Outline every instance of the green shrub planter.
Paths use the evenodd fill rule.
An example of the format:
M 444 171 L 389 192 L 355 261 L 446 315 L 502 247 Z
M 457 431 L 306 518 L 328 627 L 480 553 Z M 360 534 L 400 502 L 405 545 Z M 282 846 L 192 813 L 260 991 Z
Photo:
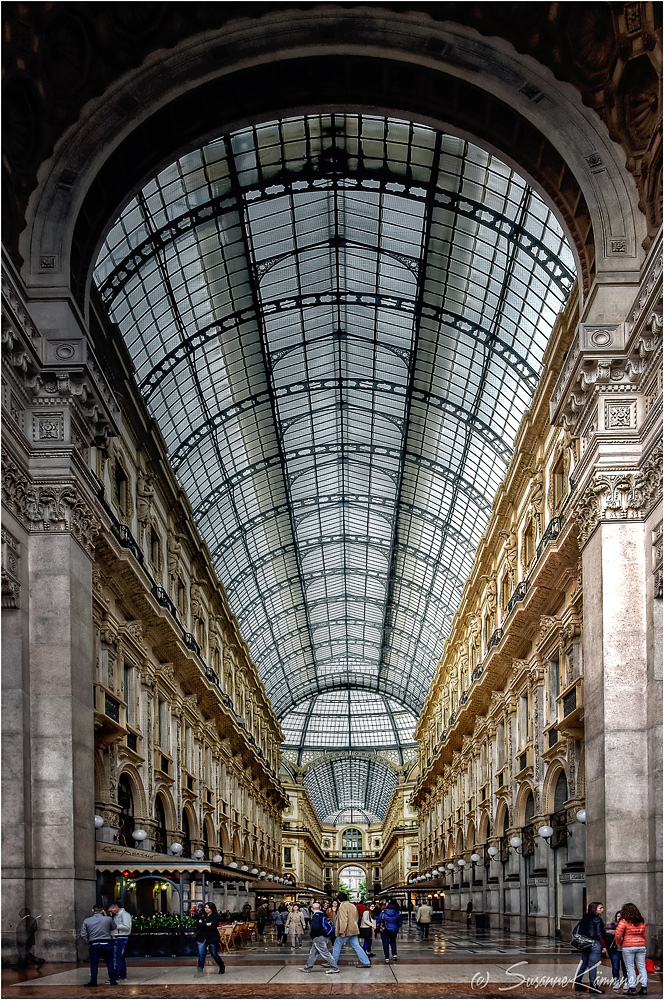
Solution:
M 134 932 L 130 935 L 125 952 L 127 957 L 156 957 L 189 956 L 197 954 L 197 949 L 194 929 L 176 929 L 172 930 L 154 929 Z

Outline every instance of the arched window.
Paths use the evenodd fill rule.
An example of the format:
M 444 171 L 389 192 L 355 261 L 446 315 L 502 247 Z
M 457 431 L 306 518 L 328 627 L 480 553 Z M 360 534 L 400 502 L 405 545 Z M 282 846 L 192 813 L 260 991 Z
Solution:
M 557 781 L 554 793 L 554 813 L 558 812 L 564 808 L 564 804 L 568 797 L 568 789 L 566 776 L 564 771 L 561 771 Z
M 349 828 L 342 834 L 342 852 L 352 852 L 356 853 L 362 851 L 363 844 L 361 831 L 355 828 Z
M 166 853 L 167 849 L 167 834 L 165 812 L 161 796 L 157 795 L 155 802 L 155 812 L 156 826 L 154 842 L 154 849 L 161 853 Z
M 182 827 L 183 835 L 182 840 L 183 852 L 183 856 L 187 857 L 191 857 L 192 852 L 191 847 L 191 842 L 190 827 L 188 817 L 186 811 L 183 811 L 182 816 Z
M 534 813 L 534 798 L 532 793 L 530 793 L 526 801 L 525 807 L 524 818 L 524 826 L 527 826 L 531 824 Z
M 553 844 L 555 848 L 564 846 L 567 842 L 568 835 L 567 814 L 564 804 L 567 799 L 569 794 L 566 776 L 563 770 L 558 777 L 554 792 L 554 810 L 552 818 L 552 825 L 554 829 Z
M 122 774 L 119 780 L 118 787 L 118 803 L 120 810 L 118 833 L 118 839 L 119 843 L 133 848 L 134 844 L 132 834 L 135 828 L 134 821 L 134 807 L 133 796 L 130 783 L 126 774 Z

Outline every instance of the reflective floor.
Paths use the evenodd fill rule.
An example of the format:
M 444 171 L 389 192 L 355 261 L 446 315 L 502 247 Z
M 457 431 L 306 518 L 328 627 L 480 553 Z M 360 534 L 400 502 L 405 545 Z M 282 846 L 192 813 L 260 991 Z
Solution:
M 569 996 L 577 962 L 567 945 L 558 941 L 497 932 L 478 933 L 457 925 L 432 925 L 429 939 L 422 941 L 414 928 L 404 927 L 398 942 L 398 960 L 385 963 L 380 938 L 375 943 L 371 968 L 357 967 L 355 954 L 347 944 L 342 951 L 337 975 L 325 976 L 323 963 L 318 961 L 309 975 L 302 972 L 309 946 L 305 938 L 300 949 L 278 945 L 271 935 L 224 955 L 226 973 L 222 977 L 209 957 L 203 976 L 197 975 L 194 958 L 128 958 L 128 980 L 114 988 L 107 984 L 101 969 L 97 990 L 88 989 L 89 971 L 85 964 L 46 965 L 39 971 L 3 970 L 3 998 L 66 998 L 86 995 L 122 997 L 238 997 L 303 997 L 337 995 L 352 997 L 437 997 Z M 651 978 L 649 994 L 662 996 L 662 978 L 660 972 Z M 611 992 L 610 968 L 607 962 L 599 971 L 604 989 Z

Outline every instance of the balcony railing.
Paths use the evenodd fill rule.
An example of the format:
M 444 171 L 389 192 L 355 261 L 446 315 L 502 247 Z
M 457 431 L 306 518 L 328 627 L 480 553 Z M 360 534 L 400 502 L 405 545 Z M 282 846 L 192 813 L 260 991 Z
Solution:
M 546 545 L 557 538 L 563 526 L 563 517 L 560 515 L 551 519 L 537 547 L 536 559 L 539 560 Z
M 507 605 L 507 614 L 509 615 L 517 603 L 523 601 L 529 588 L 529 580 L 524 580 L 519 583 L 515 589 Z
M 495 646 L 499 644 L 503 637 L 503 628 L 496 628 L 493 632 L 488 642 L 487 647 L 487 653 Z

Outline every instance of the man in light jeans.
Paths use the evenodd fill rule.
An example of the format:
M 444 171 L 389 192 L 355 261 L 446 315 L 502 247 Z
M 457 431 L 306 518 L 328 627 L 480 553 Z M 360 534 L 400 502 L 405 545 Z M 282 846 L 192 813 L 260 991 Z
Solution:
M 359 942 L 358 914 L 356 908 L 348 899 L 346 893 L 339 893 L 338 898 L 340 903 L 335 920 L 335 930 L 336 938 L 333 950 L 333 958 L 336 965 L 343 946 L 347 941 L 356 953 L 360 965 L 370 967 L 371 963 Z

